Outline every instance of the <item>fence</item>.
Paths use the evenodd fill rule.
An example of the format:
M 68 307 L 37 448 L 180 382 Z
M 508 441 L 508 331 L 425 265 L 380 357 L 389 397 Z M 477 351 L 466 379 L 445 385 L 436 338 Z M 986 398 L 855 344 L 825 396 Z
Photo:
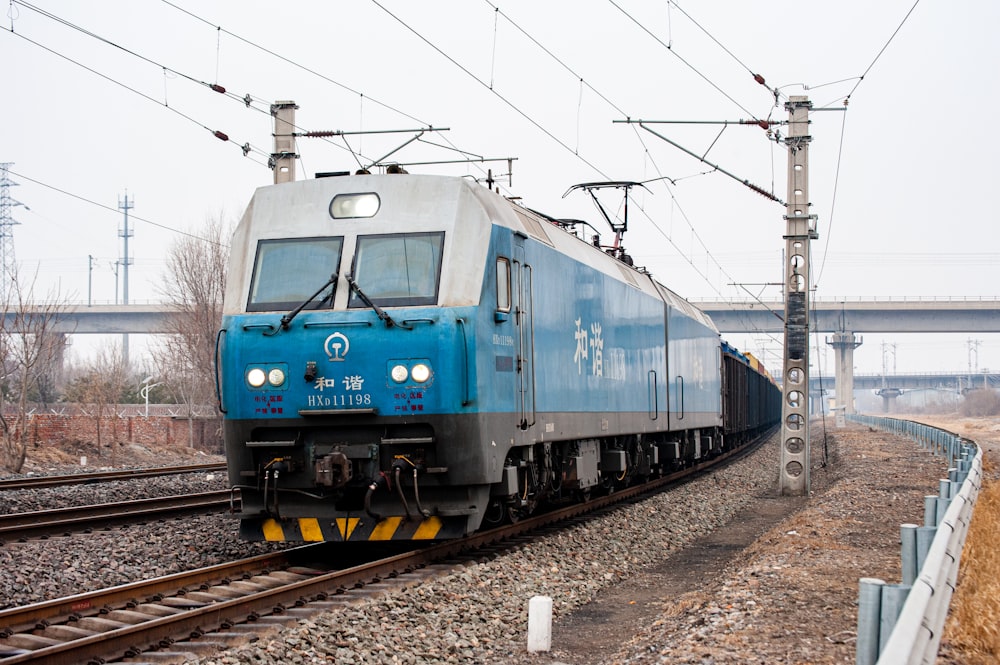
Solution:
M 911 438 L 936 454 L 945 455 L 949 465 L 948 478 L 939 482 L 938 495 L 926 495 L 924 505 L 924 527 L 905 523 L 901 528 L 902 584 L 890 585 L 881 580 L 866 577 L 860 581 L 856 665 L 913 665 L 935 661 L 958 572 L 960 557 L 976 500 L 982 484 L 982 452 L 976 444 L 949 432 L 918 423 L 890 418 L 854 415 L 849 420 Z

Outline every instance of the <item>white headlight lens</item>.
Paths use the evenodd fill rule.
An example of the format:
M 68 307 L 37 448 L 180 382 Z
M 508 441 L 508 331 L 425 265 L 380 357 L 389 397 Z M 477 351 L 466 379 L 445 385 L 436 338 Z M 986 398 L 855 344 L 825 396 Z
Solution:
M 430 369 L 427 365 L 420 363 L 421 364 L 414 365 L 411 371 L 411 375 L 414 381 L 418 383 L 425 383 L 430 377 L 431 373 Z
M 266 380 L 265 372 L 260 368 L 253 368 L 247 372 L 246 378 L 249 385 L 255 388 L 259 388 L 263 386 Z
M 279 368 L 272 368 L 268 374 L 268 383 L 275 387 L 281 386 L 285 381 L 285 373 Z
M 349 218 L 365 218 L 374 216 L 380 208 L 380 200 L 376 193 L 360 193 L 358 194 L 341 194 L 334 197 L 329 208 L 331 216 L 336 219 Z
M 393 381 L 397 383 L 403 383 L 406 381 L 408 374 L 407 368 L 403 365 L 395 365 L 391 370 L 390 374 Z

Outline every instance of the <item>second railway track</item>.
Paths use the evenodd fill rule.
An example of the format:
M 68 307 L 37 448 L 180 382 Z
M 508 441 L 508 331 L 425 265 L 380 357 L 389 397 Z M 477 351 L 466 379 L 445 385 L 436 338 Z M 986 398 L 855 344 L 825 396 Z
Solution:
M 231 493 L 227 490 L 80 506 L 0 515 L 0 542 L 57 535 L 133 523 L 140 521 L 201 512 L 219 512 L 229 508 Z
M 207 473 L 225 473 L 226 467 L 224 463 L 206 463 L 202 464 L 181 465 L 93 472 L 77 474 L 63 474 L 47 476 L 20 476 L 0 479 L 0 490 L 15 490 L 97 483 L 200 472 Z

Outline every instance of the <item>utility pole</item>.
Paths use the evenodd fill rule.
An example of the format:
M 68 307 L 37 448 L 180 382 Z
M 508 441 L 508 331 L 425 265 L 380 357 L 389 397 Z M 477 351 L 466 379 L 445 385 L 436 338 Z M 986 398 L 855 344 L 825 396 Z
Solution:
M 812 105 L 806 96 L 791 96 L 785 106 L 789 114 L 789 132 L 784 141 L 788 151 L 788 189 L 785 242 L 785 285 L 784 370 L 782 384 L 782 413 L 780 467 L 780 491 L 782 495 L 808 496 L 810 489 L 809 403 L 808 392 L 810 383 L 809 366 L 809 338 L 810 240 L 817 238 L 815 216 L 809 213 L 808 177 L 809 113 Z
M 88 255 L 88 298 L 87 303 L 89 308 L 92 304 L 92 282 L 93 264 L 94 258 L 92 255 Z
M 122 304 L 128 305 L 129 301 L 128 291 L 129 277 L 128 267 L 132 262 L 129 252 L 129 239 L 133 234 L 129 228 L 128 219 L 128 211 L 134 207 L 134 198 L 130 201 L 126 190 L 124 201 L 119 200 L 119 209 L 123 210 L 124 215 L 123 230 L 119 232 L 119 236 L 123 238 L 123 259 L 119 262 L 123 266 L 122 287 Z M 129 360 L 129 337 L 127 333 L 122 333 L 122 354 L 124 366 L 128 368 Z
M 969 366 L 968 371 L 970 378 L 975 374 L 978 373 L 978 349 L 982 341 L 969 338 L 967 342 L 968 344 L 968 362 Z M 975 357 L 975 362 L 973 362 L 973 357 Z

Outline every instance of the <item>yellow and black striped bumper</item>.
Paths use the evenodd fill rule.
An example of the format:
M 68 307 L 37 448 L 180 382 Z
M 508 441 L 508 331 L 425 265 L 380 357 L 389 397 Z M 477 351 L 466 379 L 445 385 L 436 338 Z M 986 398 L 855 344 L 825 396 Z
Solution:
M 356 517 L 328 519 L 308 518 L 292 518 L 279 520 L 271 518 L 243 518 L 240 524 L 240 536 L 243 540 L 282 542 L 352 542 L 369 541 L 432 540 L 457 538 L 465 535 L 467 519 L 463 517 L 451 517 L 441 518 L 434 516 L 421 519 L 406 519 L 400 516 L 392 516 L 376 521 L 368 517 Z

